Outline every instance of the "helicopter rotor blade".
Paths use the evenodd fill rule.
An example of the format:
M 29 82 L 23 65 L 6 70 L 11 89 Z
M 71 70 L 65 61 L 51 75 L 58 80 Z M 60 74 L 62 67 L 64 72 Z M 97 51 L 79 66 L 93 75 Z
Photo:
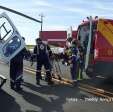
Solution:
M 2 9 L 16 14 L 22 16 L 26 18 L 34 21 L 40 23 L 42 23 L 42 21 L 36 19 L 22 13 L 9 8 L 2 6 L 0 6 L 0 9 Z

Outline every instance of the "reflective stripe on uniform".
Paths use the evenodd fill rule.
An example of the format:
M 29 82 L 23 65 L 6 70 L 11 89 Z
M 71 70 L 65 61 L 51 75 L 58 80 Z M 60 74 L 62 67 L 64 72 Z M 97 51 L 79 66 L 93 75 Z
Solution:
M 77 80 L 74 80 L 72 81 L 77 82 Z
M 14 83 L 15 81 L 14 80 L 10 78 L 10 81 Z
M 23 77 L 22 76 L 22 75 L 20 75 L 15 79 L 18 80 Z
M 48 70 L 50 69 L 44 71 L 46 71 L 46 72 L 51 70 Z
M 41 70 L 37 70 L 36 72 L 41 72 Z

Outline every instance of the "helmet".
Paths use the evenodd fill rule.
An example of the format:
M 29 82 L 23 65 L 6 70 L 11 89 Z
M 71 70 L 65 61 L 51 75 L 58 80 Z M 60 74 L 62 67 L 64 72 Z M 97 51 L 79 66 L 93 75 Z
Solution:
M 36 41 L 37 43 L 42 42 L 42 39 L 41 38 L 37 38 Z
M 73 39 L 72 42 L 73 45 L 77 45 L 77 40 Z

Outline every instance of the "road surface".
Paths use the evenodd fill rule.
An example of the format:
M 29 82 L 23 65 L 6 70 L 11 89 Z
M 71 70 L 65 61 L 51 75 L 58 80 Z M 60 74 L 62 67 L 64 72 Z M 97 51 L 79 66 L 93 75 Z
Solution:
M 25 83 L 21 86 L 23 86 L 23 91 L 21 92 L 17 92 L 10 89 L 9 84 L 9 68 L 8 66 L 4 64 L 0 64 L 0 74 L 1 74 L 7 77 L 8 80 L 7 81 L 5 85 L 3 86 L 1 91 L 0 92 L 0 112 L 113 112 L 113 102 L 107 103 L 109 102 L 104 102 L 97 100 L 100 98 L 94 98 L 96 97 L 92 95 L 84 92 L 77 88 L 78 87 L 73 87 L 75 88 L 69 86 L 63 85 L 57 83 L 53 86 L 48 86 L 45 81 L 41 81 L 42 86 L 37 86 L 35 83 L 35 75 L 32 74 L 27 72 L 24 72 L 24 77 Z M 93 98 L 92 101 L 87 100 L 89 99 Z

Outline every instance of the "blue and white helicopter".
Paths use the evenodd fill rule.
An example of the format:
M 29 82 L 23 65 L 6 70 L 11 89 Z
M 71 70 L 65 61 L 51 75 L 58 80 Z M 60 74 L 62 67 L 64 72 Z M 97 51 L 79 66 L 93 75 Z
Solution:
M 6 62 L 4 63 L 10 62 L 11 59 L 17 54 L 25 47 L 25 43 L 17 29 L 7 14 L 3 12 L 4 13 L 0 14 L 0 61 Z M 16 11 L 12 9 L 7 8 L 2 6 L 0 6 L 0 9 L 6 10 L 19 15 L 27 18 L 39 23 L 43 23 L 42 22 L 38 20 L 28 16 L 22 13 Z M 0 89 L 6 81 L 6 78 L 2 75 L 0 75 Z

